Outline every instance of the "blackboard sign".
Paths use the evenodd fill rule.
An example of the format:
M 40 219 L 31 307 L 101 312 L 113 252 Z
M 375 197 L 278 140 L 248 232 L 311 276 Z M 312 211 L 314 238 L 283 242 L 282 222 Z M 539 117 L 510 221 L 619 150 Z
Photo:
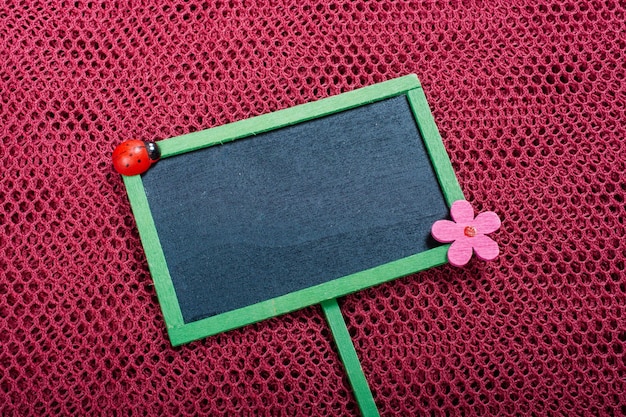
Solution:
M 451 202 L 463 198 L 417 77 L 409 76 L 254 118 L 158 142 L 163 158 L 142 176 L 123 177 L 173 345 L 180 344 L 329 300 L 446 262 L 447 245 L 440 245 L 429 236 L 433 222 L 447 217 Z

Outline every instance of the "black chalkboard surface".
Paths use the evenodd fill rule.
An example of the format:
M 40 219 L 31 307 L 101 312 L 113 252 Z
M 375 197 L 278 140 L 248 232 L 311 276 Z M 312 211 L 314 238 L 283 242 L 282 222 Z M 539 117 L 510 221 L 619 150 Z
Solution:
M 463 197 L 417 77 L 406 76 L 318 101 L 158 142 L 163 158 L 142 175 L 123 177 L 172 343 L 181 344 L 321 302 L 325 314 L 335 317 L 331 325 L 345 330 L 335 298 L 446 262 L 447 247 L 429 238 L 433 222 L 447 217 L 451 203 Z
M 437 220 L 447 216 L 448 209 L 406 97 L 399 96 L 244 139 L 203 149 L 162 160 L 143 176 L 143 183 L 185 323 L 192 322 L 320 284 L 427 250 L 439 245 L 430 236 L 430 227 Z

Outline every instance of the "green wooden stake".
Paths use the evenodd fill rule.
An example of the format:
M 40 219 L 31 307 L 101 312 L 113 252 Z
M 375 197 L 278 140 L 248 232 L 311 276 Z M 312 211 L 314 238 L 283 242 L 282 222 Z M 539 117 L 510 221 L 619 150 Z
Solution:
M 336 299 L 331 299 L 320 303 L 331 329 L 340 357 L 346 370 L 347 375 L 360 410 L 363 417 L 379 416 L 379 413 L 353 344 L 344 319 Z

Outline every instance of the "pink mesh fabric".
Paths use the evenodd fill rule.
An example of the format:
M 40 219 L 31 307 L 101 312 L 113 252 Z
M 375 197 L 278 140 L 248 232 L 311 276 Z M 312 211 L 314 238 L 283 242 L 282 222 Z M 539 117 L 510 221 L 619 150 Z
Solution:
M 157 140 L 210 127 L 325 97 L 410 73 L 419 75 L 463 190 L 477 211 L 494 210 L 503 218 L 502 228 L 492 235 L 501 247 L 501 257 L 489 264 L 473 259 L 465 268 L 440 267 L 344 298 L 340 302 L 382 416 L 444 415 L 626 415 L 625 127 L 626 115 L 626 4 L 622 1 L 575 1 L 515 0 L 482 2 L 302 1 L 5 1 L 0 9 L 0 415 L 358 415 L 358 409 L 318 306 L 178 348 L 171 349 L 120 176 L 113 172 L 110 157 L 115 144 L 130 138 Z

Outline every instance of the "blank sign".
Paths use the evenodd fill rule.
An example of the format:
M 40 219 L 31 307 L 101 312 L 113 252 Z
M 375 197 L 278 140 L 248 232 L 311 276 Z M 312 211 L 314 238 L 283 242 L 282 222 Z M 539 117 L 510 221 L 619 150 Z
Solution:
M 416 77 L 410 76 L 282 111 L 159 142 L 164 157 L 142 176 L 124 178 L 173 344 L 179 344 L 250 323 L 353 292 L 445 262 L 445 248 L 430 237 L 430 226 L 437 220 L 447 217 L 450 202 L 463 198 Z

